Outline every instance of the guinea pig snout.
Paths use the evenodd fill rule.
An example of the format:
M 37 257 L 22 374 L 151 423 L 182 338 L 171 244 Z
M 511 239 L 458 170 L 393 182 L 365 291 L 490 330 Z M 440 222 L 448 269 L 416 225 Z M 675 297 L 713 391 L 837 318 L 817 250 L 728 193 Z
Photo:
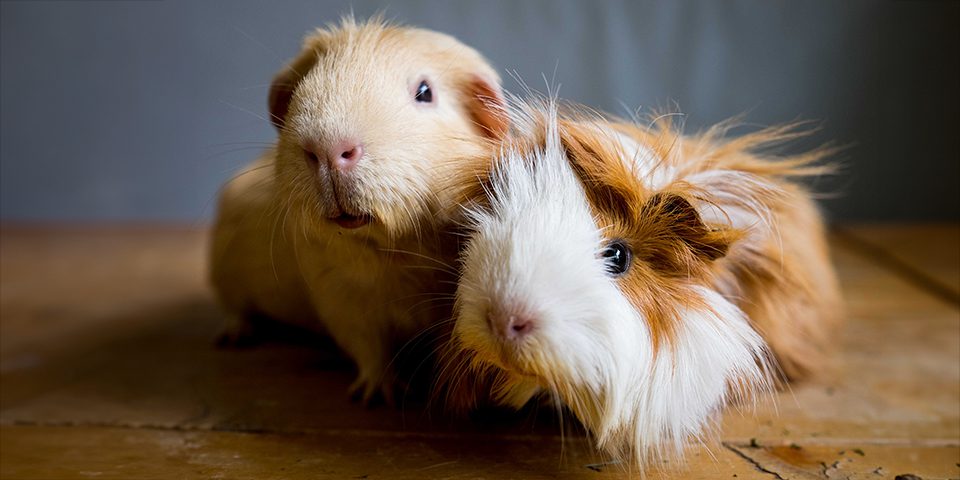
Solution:
M 536 330 L 537 326 L 533 316 L 519 311 L 507 310 L 502 311 L 498 310 L 490 310 L 487 314 L 487 321 L 492 332 L 498 337 L 507 341 L 519 341 L 528 336 Z
M 332 171 L 340 173 L 348 173 L 360 161 L 364 154 L 364 148 L 361 142 L 354 139 L 342 139 L 337 141 L 331 142 L 327 145 L 315 144 L 305 148 L 307 161 L 312 164 L 316 164 L 322 161 L 326 163 L 327 167 Z M 316 167 L 319 165 L 311 165 L 311 167 Z

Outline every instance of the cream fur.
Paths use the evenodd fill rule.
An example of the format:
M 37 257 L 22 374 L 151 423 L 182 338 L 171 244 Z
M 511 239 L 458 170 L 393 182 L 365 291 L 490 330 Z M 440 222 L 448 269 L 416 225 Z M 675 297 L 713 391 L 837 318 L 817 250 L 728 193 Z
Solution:
M 499 77 L 477 52 L 446 35 L 430 31 L 389 25 L 377 19 L 362 24 L 346 18 L 340 25 L 318 30 L 306 38 L 303 52 L 275 78 L 270 100 L 280 132 L 277 145 L 225 187 L 213 233 L 210 270 L 212 283 L 231 318 L 230 334 L 242 333 L 251 314 L 327 332 L 356 363 L 360 373 L 353 389 L 368 399 L 376 392 L 391 396 L 394 380 L 389 363 L 397 348 L 434 321 L 449 316 L 449 310 L 424 300 L 426 295 L 441 296 L 450 290 L 452 254 L 441 231 L 454 194 L 445 186 L 458 162 L 490 156 L 491 113 L 499 99 Z M 305 159 L 304 149 L 312 145 L 326 146 L 346 136 L 361 140 L 366 154 L 349 174 L 335 178 L 324 160 L 315 169 Z M 374 221 L 358 229 L 344 229 L 327 219 L 338 206 L 352 213 L 368 213 Z M 429 79 L 436 101 L 428 105 L 415 102 L 412 95 L 421 79 Z

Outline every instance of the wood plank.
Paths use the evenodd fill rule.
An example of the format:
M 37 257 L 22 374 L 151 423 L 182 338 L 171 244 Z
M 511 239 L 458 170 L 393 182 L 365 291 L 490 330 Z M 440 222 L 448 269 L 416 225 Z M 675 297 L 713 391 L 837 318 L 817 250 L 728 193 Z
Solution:
M 506 479 L 579 479 L 628 478 L 635 477 L 619 465 L 602 464 L 581 439 L 568 439 L 565 443 L 556 437 L 497 437 L 442 435 L 419 435 L 348 431 L 302 434 L 253 434 L 249 433 L 89 427 L 41 427 L 7 426 L 0 429 L 3 460 L 0 464 L 0 477 L 23 480 L 91 478 L 119 479 L 123 478 L 162 479 L 176 478 L 325 479 L 371 479 L 382 478 L 419 480 L 425 478 Z M 664 464 L 656 478 L 671 479 L 690 478 L 691 472 L 699 478 L 766 479 L 770 477 L 733 452 L 721 447 L 710 453 L 700 450 L 691 453 L 683 470 L 667 470 L 672 466 Z
M 957 478 L 960 474 L 960 446 L 919 446 L 873 445 L 854 446 L 857 444 L 805 445 L 795 443 L 771 446 L 744 444 L 729 444 L 730 448 L 760 468 L 776 473 L 777 477 L 785 480 L 798 479 L 882 479 L 905 475 L 914 475 L 922 479 L 945 478 Z
M 244 478 L 267 479 L 385 478 L 402 479 L 443 478 L 534 478 L 635 478 L 620 465 L 602 464 L 582 441 L 551 438 L 498 438 L 346 432 L 299 434 L 254 434 L 250 433 L 92 427 L 39 427 L 7 426 L 0 429 L 4 460 L 0 465 L 0 477 L 12 479 L 139 478 Z M 682 468 L 663 464 L 658 471 L 648 471 L 648 478 L 671 479 L 706 478 L 736 478 L 740 480 L 780 478 L 785 479 L 833 478 L 838 479 L 882 479 L 904 474 L 914 474 L 924 479 L 955 478 L 960 472 L 958 447 L 931 446 L 849 445 L 810 446 L 806 445 L 752 446 L 748 444 L 729 444 L 709 452 L 701 448 L 691 452 Z
M 198 298 L 209 301 L 203 266 L 206 251 L 206 236 L 203 230 L 187 228 L 13 228 L 5 226 L 0 229 L 0 316 L 0 351 L 6 358 L 51 345 L 55 349 L 74 343 L 78 337 L 96 340 L 131 326 L 134 331 L 153 318 L 148 315 L 137 315 L 157 307 Z
M 438 454 L 399 450 L 422 464 L 390 459 L 391 476 L 415 476 L 416 468 L 450 462 L 449 467 L 437 467 L 442 474 L 576 476 L 596 473 L 581 466 L 603 460 L 585 447 L 582 453 L 561 452 L 560 433 L 553 414 L 533 409 L 520 415 L 491 414 L 467 420 L 451 420 L 412 397 L 399 409 L 365 409 L 349 401 L 344 393 L 353 375 L 348 363 L 333 352 L 308 342 L 274 342 L 243 350 L 223 350 L 212 347 L 221 319 L 203 280 L 204 234 L 200 230 L 143 229 L 131 230 L 3 230 L 0 239 L 0 424 L 2 477 L 50 478 L 53 459 L 74 455 L 72 476 L 88 467 L 122 478 L 122 465 L 141 466 L 164 458 L 163 445 L 195 445 L 150 470 L 167 479 L 161 467 L 190 474 L 189 466 L 204 465 L 204 472 L 239 472 L 225 454 L 235 448 L 267 478 L 298 458 L 343 458 L 336 475 L 354 473 L 363 452 L 389 450 L 396 443 L 421 442 Z M 748 450 L 751 438 L 770 448 L 798 444 L 826 462 L 832 450 L 880 448 L 893 469 L 949 457 L 960 444 L 960 310 L 872 261 L 843 242 L 836 242 L 835 257 L 847 301 L 848 321 L 837 337 L 838 351 L 830 372 L 818 381 L 798 384 L 745 412 L 732 411 L 723 417 L 722 439 L 729 448 L 713 445 L 718 464 L 705 451 L 695 450 L 691 471 L 713 479 L 716 473 L 745 475 L 760 472 L 752 462 L 758 458 L 779 468 L 775 452 Z M 928 249 L 949 247 L 950 242 L 936 240 L 923 244 Z M 584 441 L 579 434 L 566 428 L 567 443 Z M 525 465 L 536 452 L 543 458 L 512 471 L 509 464 Z M 804 464 L 798 471 L 816 474 L 816 467 Z M 944 478 L 957 473 L 923 470 Z M 489 469 L 470 470 L 474 465 L 490 464 Z M 119 448 L 115 455 L 100 444 Z
M 912 225 L 908 229 L 898 225 L 882 224 L 863 224 L 843 226 L 838 229 L 852 247 L 875 259 L 879 263 L 899 274 L 909 278 L 956 303 L 960 302 L 960 223 L 932 223 Z

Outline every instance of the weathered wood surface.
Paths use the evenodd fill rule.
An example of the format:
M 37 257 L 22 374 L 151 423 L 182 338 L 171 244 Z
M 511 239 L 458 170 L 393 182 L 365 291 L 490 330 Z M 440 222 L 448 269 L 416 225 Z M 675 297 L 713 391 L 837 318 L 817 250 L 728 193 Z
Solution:
M 353 376 L 348 364 L 331 352 L 303 343 L 274 342 L 243 350 L 222 350 L 212 346 L 221 319 L 203 278 L 204 236 L 199 230 L 171 228 L 43 228 L 6 225 L 0 237 L 0 478 L 602 478 L 631 476 L 619 465 L 607 465 L 569 425 L 562 436 L 552 413 L 455 421 L 423 410 L 416 401 L 402 407 L 366 409 L 351 402 L 344 393 Z M 718 441 L 691 449 L 687 465 L 647 478 L 889 478 L 910 472 L 923 478 L 960 478 L 960 306 L 941 290 L 960 290 L 957 224 L 889 227 L 844 227 L 835 238 L 834 254 L 848 304 L 848 320 L 837 338 L 837 354 L 829 373 L 817 381 L 797 385 L 747 412 L 730 411 L 724 418 Z

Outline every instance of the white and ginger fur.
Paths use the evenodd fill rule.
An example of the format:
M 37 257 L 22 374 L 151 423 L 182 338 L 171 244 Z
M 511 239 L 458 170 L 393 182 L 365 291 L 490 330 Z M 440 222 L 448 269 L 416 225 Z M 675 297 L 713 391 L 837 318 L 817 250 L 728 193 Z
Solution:
M 595 114 L 564 110 L 559 116 L 553 103 L 532 101 L 511 112 L 515 135 L 492 166 L 477 165 L 463 177 L 471 233 L 462 256 L 462 272 L 457 293 L 457 316 L 441 384 L 454 407 L 467 408 L 484 399 L 518 408 L 537 396 L 556 399 L 578 418 L 600 449 L 641 469 L 653 460 L 679 456 L 688 441 L 705 439 L 722 408 L 773 390 L 782 372 L 793 379 L 814 372 L 822 359 L 827 334 L 838 316 L 839 300 L 821 219 L 810 195 L 790 178 L 822 172 L 816 163 L 827 150 L 783 159 L 759 153 L 764 148 L 798 135 L 794 128 L 771 128 L 736 138 L 725 138 L 726 124 L 694 136 L 682 136 L 668 125 L 608 121 Z M 611 275 L 602 253 L 612 240 L 621 240 L 633 251 L 629 269 L 620 276 Z
M 390 365 L 395 349 L 430 324 L 449 316 L 449 308 L 432 309 L 426 298 L 452 289 L 456 274 L 443 266 L 443 257 L 455 258 L 455 251 L 446 253 L 442 213 L 453 201 L 446 185 L 459 161 L 491 157 L 495 140 L 506 130 L 499 77 L 478 52 L 442 33 L 387 24 L 379 18 L 360 23 L 350 18 L 307 35 L 301 53 L 275 77 L 270 90 L 270 113 L 279 133 L 276 145 L 224 187 L 213 232 L 210 273 L 217 295 L 230 317 L 227 335 L 235 338 L 249 333 L 251 317 L 260 316 L 325 332 L 355 361 L 360 375 L 350 390 L 368 400 L 380 391 L 389 400 L 396 380 Z M 346 138 L 363 145 L 363 155 L 350 170 L 340 170 L 324 154 Z M 429 82 L 434 101 L 425 104 L 414 99 L 421 81 Z M 355 224 L 343 226 L 335 220 L 350 214 Z

